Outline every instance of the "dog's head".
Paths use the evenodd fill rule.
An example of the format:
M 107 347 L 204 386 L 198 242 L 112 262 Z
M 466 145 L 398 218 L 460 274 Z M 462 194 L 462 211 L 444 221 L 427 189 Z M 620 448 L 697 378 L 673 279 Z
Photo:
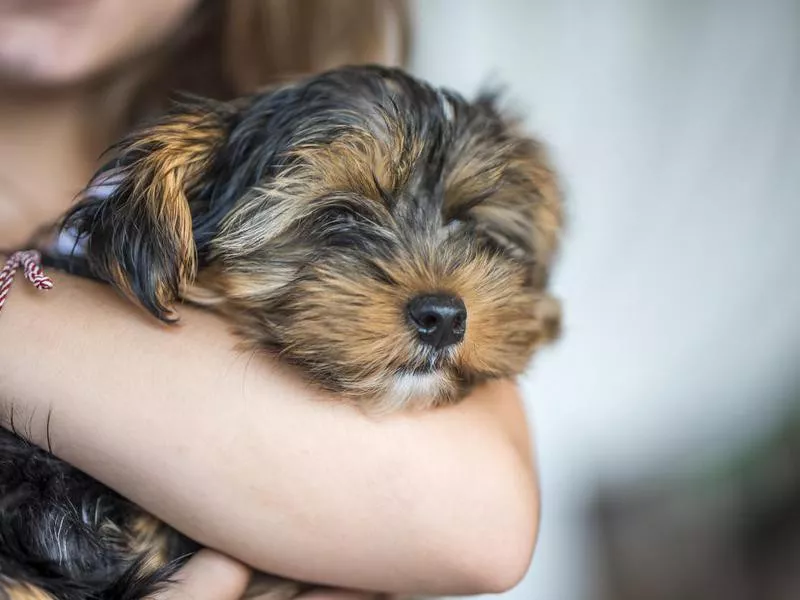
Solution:
M 123 141 L 64 223 L 87 239 L 87 257 L 93 273 L 117 286 L 161 319 L 170 319 L 173 302 L 180 298 L 215 306 L 238 323 L 247 340 L 277 353 L 323 387 L 361 402 L 378 401 L 384 407 L 452 402 L 478 381 L 520 374 L 538 346 L 556 336 L 559 324 L 558 303 L 547 294 L 547 282 L 561 227 L 561 202 L 556 179 L 539 144 L 521 133 L 514 121 L 503 116 L 489 96 L 470 103 L 455 94 L 428 86 L 396 70 L 366 67 L 341 69 L 230 104 L 194 101 Z

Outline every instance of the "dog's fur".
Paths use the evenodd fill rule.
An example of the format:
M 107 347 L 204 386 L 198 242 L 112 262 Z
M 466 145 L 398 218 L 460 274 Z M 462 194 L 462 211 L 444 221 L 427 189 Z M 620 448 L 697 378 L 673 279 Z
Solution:
M 555 175 L 540 144 L 523 134 L 515 120 L 503 114 L 489 94 L 470 102 L 449 91 L 436 89 L 397 70 L 374 67 L 340 69 L 231 103 L 191 99 L 154 124 L 124 139 L 64 220 L 63 228 L 76 234 L 83 251 L 61 262 L 108 282 L 163 321 L 174 321 L 176 301 L 183 300 L 214 308 L 232 319 L 249 345 L 275 353 L 324 390 L 376 413 L 457 402 L 478 382 L 521 374 L 537 347 L 557 336 L 560 320 L 558 304 L 546 291 L 562 223 L 561 199 Z M 0 599 L 138 599 L 152 593 L 195 548 L 192 543 L 98 483 L 10 433 L 0 434 Z M 409 303 L 417 296 L 435 293 L 461 299 L 467 312 L 463 339 L 442 349 L 422 342 L 408 315 Z

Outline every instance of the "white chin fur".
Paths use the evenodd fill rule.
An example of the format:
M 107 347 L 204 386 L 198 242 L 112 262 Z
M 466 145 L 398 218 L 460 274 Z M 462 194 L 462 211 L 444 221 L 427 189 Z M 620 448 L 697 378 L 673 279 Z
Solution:
M 443 390 L 447 383 L 441 373 L 420 374 L 414 373 L 403 373 L 395 377 L 392 385 L 386 395 L 386 400 L 392 407 L 399 408 L 410 405 L 431 405 Z

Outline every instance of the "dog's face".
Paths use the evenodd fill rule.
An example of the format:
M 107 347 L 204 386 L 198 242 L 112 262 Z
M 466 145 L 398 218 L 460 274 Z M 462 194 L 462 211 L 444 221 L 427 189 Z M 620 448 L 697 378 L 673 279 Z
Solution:
M 487 99 L 470 103 L 451 93 L 434 89 L 396 71 L 373 68 L 342 69 L 231 105 L 201 104 L 180 109 L 158 124 L 122 142 L 116 159 L 100 175 L 113 185 L 111 194 L 88 193 L 65 222 L 88 239 L 87 257 L 94 272 L 136 298 L 157 316 L 166 318 L 177 297 L 216 307 L 237 322 L 247 340 L 278 354 L 327 390 L 383 408 L 438 404 L 459 399 L 475 382 L 520 374 L 538 346 L 556 336 L 559 322 L 558 304 L 547 294 L 547 280 L 561 225 L 561 206 L 555 178 L 538 143 L 522 135 Z

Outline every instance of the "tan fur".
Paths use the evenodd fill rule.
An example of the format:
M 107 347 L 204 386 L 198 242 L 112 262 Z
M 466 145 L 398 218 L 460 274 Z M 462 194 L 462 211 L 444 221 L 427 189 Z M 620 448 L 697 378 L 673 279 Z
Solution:
M 57 600 L 55 597 L 37 587 L 24 583 L 4 580 L 0 577 L 0 600 Z
M 458 399 L 457 372 L 480 372 L 489 375 L 506 376 L 520 374 L 526 366 L 532 349 L 555 338 L 559 318 L 558 303 L 546 293 L 520 292 L 526 275 L 522 268 L 500 263 L 481 253 L 464 262 L 461 256 L 442 254 L 431 244 L 424 254 L 410 255 L 385 267 L 395 281 L 394 285 L 381 285 L 354 272 L 350 273 L 318 267 L 315 280 L 294 285 L 299 301 L 314 298 L 313 306 L 306 311 L 303 318 L 291 323 L 286 337 L 294 341 L 286 350 L 300 357 L 327 352 L 329 360 L 339 364 L 351 375 L 347 378 L 348 392 L 363 407 L 378 411 L 385 407 L 366 404 L 384 401 L 390 383 L 386 376 L 415 360 L 419 348 L 413 333 L 408 327 L 404 313 L 409 297 L 432 291 L 446 292 L 462 298 L 469 314 L 465 340 L 451 352 L 452 367 L 449 378 L 445 372 L 440 398 L 416 398 L 417 408 Z M 221 309 L 243 325 L 245 338 L 258 340 L 260 321 L 249 322 L 241 316 L 246 311 L 258 311 L 259 299 L 272 293 L 283 283 L 273 276 L 231 273 L 217 275 L 217 296 L 206 291 L 215 303 L 229 302 Z
M 544 151 L 538 143 L 519 136 L 503 146 L 481 138 L 470 138 L 464 142 L 458 161 L 451 171 L 446 182 L 445 207 L 447 214 L 458 217 L 466 208 L 489 225 L 493 223 L 518 234 L 520 238 L 530 240 L 535 250 L 540 270 L 548 271 L 558 247 L 559 236 L 563 227 L 563 214 L 561 195 L 556 176 Z M 538 279 L 547 274 L 538 272 Z M 482 200 L 473 205 L 477 198 Z
M 345 190 L 359 193 L 370 199 L 379 201 L 381 190 L 392 193 L 407 182 L 414 164 L 419 159 L 423 146 L 421 139 L 405 137 L 396 124 L 386 123 L 387 131 L 377 135 L 369 132 L 349 133 L 328 146 L 314 146 L 297 149 L 296 154 L 316 176 L 312 179 L 314 187 L 308 191 L 312 197 L 319 197 L 329 192 Z
M 347 135 L 327 146 L 302 146 L 292 154 L 300 163 L 281 174 L 266 186 L 258 189 L 248 198 L 244 199 L 237 218 L 226 222 L 217 238 L 216 247 L 220 253 L 235 256 L 254 249 L 266 241 L 282 234 L 294 223 L 305 218 L 315 208 L 314 201 L 336 192 L 357 193 L 370 201 L 378 217 L 386 218 L 388 214 L 380 202 L 382 192 L 394 192 L 406 183 L 414 163 L 419 158 L 423 145 L 422 140 L 406 138 L 398 133 L 387 137 L 376 137 L 367 132 Z M 283 210 L 266 214 L 260 209 L 266 200 L 283 204 Z
M 464 300 L 469 317 L 464 341 L 449 352 L 447 364 L 436 383 L 437 396 L 413 399 L 418 408 L 454 401 L 462 395 L 460 377 L 479 372 L 481 378 L 518 375 L 524 370 L 534 349 L 559 335 L 560 304 L 544 291 L 562 223 L 560 191 L 542 148 L 525 137 L 510 136 L 504 143 L 472 135 L 458 141 L 457 160 L 446 171 L 442 222 L 471 215 L 488 234 L 504 242 L 507 234 L 529 245 L 519 251 L 536 255 L 535 265 L 527 267 L 493 256 L 476 248 L 447 249 L 446 238 L 419 238 L 419 232 L 404 232 L 393 219 L 382 194 L 403 191 L 425 146 L 424 140 L 410 140 L 398 135 L 400 128 L 389 123 L 382 131 L 349 133 L 330 145 L 300 147 L 295 154 L 301 162 L 243 200 L 234 215 L 224 224 L 213 245 L 221 262 L 200 273 L 195 285 L 186 287 L 184 298 L 222 311 L 236 321 L 245 338 L 257 342 L 270 315 L 259 307 L 271 298 L 291 292 L 296 299 L 291 306 L 301 316 L 286 325 L 284 354 L 299 362 L 313 363 L 320 355 L 340 369 L 347 397 L 372 411 L 411 406 L 410 402 L 389 399 L 394 372 L 421 360 L 419 346 L 404 314 L 408 303 L 416 294 L 446 292 Z M 394 284 L 383 284 L 346 265 L 323 260 L 313 266 L 313 279 L 295 283 L 298 265 L 305 265 L 309 249 L 292 238 L 292 227 L 310 217 L 331 195 L 356 194 L 359 210 L 372 212 L 371 219 L 400 241 L 407 250 L 381 265 Z M 259 269 L 257 259 L 247 268 L 238 267 L 243 258 L 283 238 L 297 255 L 284 266 Z
M 120 151 L 128 156 L 143 150 L 144 156 L 113 174 L 115 178 L 133 185 L 129 201 L 147 216 L 154 229 L 151 233 L 155 239 L 169 240 L 174 247 L 179 271 L 178 278 L 181 283 L 189 283 L 195 277 L 197 261 L 190 208 L 186 192 L 203 174 L 213 157 L 219 143 L 223 139 L 223 130 L 217 116 L 212 113 L 197 114 L 190 113 L 169 119 L 137 133 L 135 137 L 121 145 Z M 133 296 L 128 274 L 123 271 L 118 263 L 110 260 L 106 268 L 114 283 L 129 296 Z M 166 281 L 159 281 L 155 295 L 161 306 L 170 307 L 176 298 Z
M 141 513 L 132 524 L 130 531 L 129 545 L 131 553 L 135 555 L 146 555 L 147 559 L 143 566 L 145 573 L 154 571 L 164 566 L 169 559 L 167 551 L 168 547 L 168 537 L 170 530 L 161 521 L 146 513 Z
M 549 267 L 558 249 L 560 236 L 564 226 L 562 192 L 559 186 L 557 176 L 542 147 L 536 142 L 526 140 L 517 147 L 508 167 L 518 173 L 529 193 L 533 193 L 537 199 L 533 206 L 534 240 L 535 248 L 541 263 Z M 501 189 L 501 199 L 503 194 L 521 191 L 513 187 L 509 189 Z
M 149 154 L 142 165 L 137 169 L 152 173 L 153 183 L 138 190 L 144 199 L 147 208 L 167 230 L 175 230 L 178 239 L 182 281 L 193 279 L 196 269 L 196 252 L 192 229 L 192 221 L 186 194 L 187 188 L 193 184 L 207 166 L 222 134 L 218 127 L 210 127 L 208 122 L 213 116 L 191 116 L 165 124 L 150 132 L 147 142 L 159 144 L 158 150 Z M 166 305 L 171 299 L 161 298 Z M 137 190 L 141 184 L 137 181 Z

